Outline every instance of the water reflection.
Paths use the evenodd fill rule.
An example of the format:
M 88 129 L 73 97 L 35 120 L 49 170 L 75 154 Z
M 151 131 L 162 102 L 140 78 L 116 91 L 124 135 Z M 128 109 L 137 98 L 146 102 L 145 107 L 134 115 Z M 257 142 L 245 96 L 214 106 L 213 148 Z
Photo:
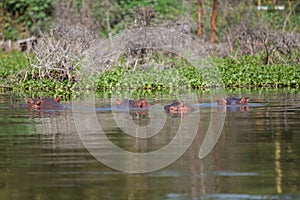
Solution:
M 72 111 L 65 109 L 57 115 L 40 115 L 36 113 L 28 113 L 26 109 L 8 107 L 11 103 L 9 96 L 0 96 L 0 199 L 300 199 L 299 163 L 300 127 L 300 96 L 299 92 L 285 92 L 277 90 L 261 93 L 254 91 L 247 94 L 252 98 L 252 103 L 263 104 L 263 106 L 250 106 L 248 112 L 227 112 L 225 123 L 222 133 L 216 145 L 211 153 L 203 159 L 198 158 L 199 149 L 205 137 L 213 112 L 221 112 L 217 109 L 212 110 L 208 107 L 200 107 L 200 119 L 198 133 L 192 145 L 182 157 L 168 167 L 155 172 L 144 174 L 128 174 L 111 169 L 100 163 L 84 148 L 75 129 Z M 163 133 L 149 139 L 137 140 L 124 133 L 117 127 L 110 110 L 97 111 L 97 116 L 105 126 L 105 130 L 111 141 L 129 151 L 138 152 L 145 152 L 155 150 L 169 143 L 178 129 L 180 118 L 173 118 L 167 115 L 167 124 Z M 205 94 L 198 94 L 203 102 L 209 102 L 209 97 Z M 108 103 L 98 98 L 99 107 L 106 107 Z M 107 159 L 116 159 L 117 157 L 107 152 Z M 137 123 L 143 122 L 143 118 L 135 117 Z

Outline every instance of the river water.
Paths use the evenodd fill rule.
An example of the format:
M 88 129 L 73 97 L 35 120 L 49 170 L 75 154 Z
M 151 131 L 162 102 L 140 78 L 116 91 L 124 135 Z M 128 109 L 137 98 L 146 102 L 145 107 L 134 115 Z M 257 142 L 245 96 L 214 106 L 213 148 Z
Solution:
M 60 199 L 122 199 L 126 200 L 147 199 L 170 199 L 174 200 L 193 199 L 300 199 L 300 89 L 266 89 L 256 90 L 247 89 L 231 91 L 229 95 L 250 96 L 251 102 L 248 109 L 228 108 L 223 122 L 214 120 L 214 114 L 225 113 L 223 108 L 215 109 L 211 107 L 209 95 L 199 92 L 197 94 L 198 108 L 195 113 L 181 117 L 165 116 L 164 126 L 159 134 L 147 139 L 138 139 L 127 134 L 115 120 L 125 118 L 130 120 L 140 127 L 144 127 L 151 122 L 151 117 L 140 113 L 129 116 L 121 112 L 114 115 L 110 109 L 111 103 L 111 98 L 96 97 L 96 116 L 108 139 L 115 145 L 125 150 L 139 154 L 158 150 L 172 142 L 181 124 L 186 123 L 182 130 L 189 132 L 196 130 L 196 134 L 186 151 L 177 159 L 158 170 L 146 173 L 127 173 L 135 163 L 139 163 L 143 167 L 152 166 L 166 162 L 169 158 L 178 153 L 176 149 L 170 153 L 157 158 L 149 163 L 142 159 L 137 161 L 135 157 L 128 156 L 124 162 L 122 157 L 108 147 L 108 143 L 104 141 L 103 137 L 92 136 L 98 133 L 90 133 L 88 127 L 92 126 L 86 118 L 86 109 L 72 110 L 72 102 L 63 102 L 65 109 L 61 111 L 33 112 L 23 108 L 11 107 L 11 105 L 27 101 L 22 97 L 6 93 L 0 95 L 0 199 L 37 199 L 41 200 Z M 199 149 L 204 143 L 207 131 L 210 123 L 213 131 L 219 124 L 223 124 L 220 134 L 214 137 L 213 149 L 200 160 L 199 155 Z M 99 158 L 93 152 L 79 136 L 78 129 L 86 130 L 90 137 L 89 144 L 100 145 L 99 152 L 103 157 Z M 172 102 L 172 97 L 155 96 L 156 103 L 162 106 Z M 105 161 L 121 165 L 125 170 L 117 170 L 110 166 L 106 166 Z M 186 135 L 180 139 L 185 140 L 190 136 Z M 178 150 L 182 143 L 178 141 Z M 78 119 L 73 120 L 76 114 Z

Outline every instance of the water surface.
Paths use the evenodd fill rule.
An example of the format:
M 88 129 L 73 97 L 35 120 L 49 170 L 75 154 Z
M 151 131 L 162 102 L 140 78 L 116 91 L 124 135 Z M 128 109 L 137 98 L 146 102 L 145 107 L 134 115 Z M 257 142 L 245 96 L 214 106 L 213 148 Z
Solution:
M 250 90 L 234 91 L 229 95 L 250 96 L 252 105 L 246 112 L 238 109 L 227 110 L 223 131 L 214 149 L 203 159 L 198 158 L 199 150 L 211 119 L 212 112 L 225 112 L 221 109 L 212 109 L 208 106 L 199 106 L 200 124 L 191 124 L 199 127 L 196 138 L 190 148 L 174 163 L 158 171 L 142 174 L 130 174 L 115 170 L 102 164 L 90 154 L 81 142 L 75 127 L 70 102 L 65 102 L 67 109 L 57 112 L 30 112 L 22 108 L 11 108 L 10 105 L 26 100 L 10 94 L 0 94 L 0 199 L 125 199 L 253 199 L 300 199 L 300 164 L 299 160 L 300 150 L 300 90 L 277 89 L 279 90 Z M 168 116 L 163 131 L 149 140 L 138 140 L 122 132 L 115 122 L 110 109 L 110 98 L 97 98 L 97 108 L 107 108 L 96 111 L 97 116 L 109 139 L 115 144 L 128 151 L 139 152 L 153 151 L 162 147 L 170 142 L 176 133 L 182 119 Z M 141 126 L 145 126 L 152 120 L 146 117 L 130 116 L 135 123 Z M 209 95 L 198 93 L 199 105 L 207 105 L 211 103 Z M 162 105 L 170 103 L 173 98 L 165 98 L 157 101 Z M 108 159 L 118 158 L 109 152 L 104 152 Z

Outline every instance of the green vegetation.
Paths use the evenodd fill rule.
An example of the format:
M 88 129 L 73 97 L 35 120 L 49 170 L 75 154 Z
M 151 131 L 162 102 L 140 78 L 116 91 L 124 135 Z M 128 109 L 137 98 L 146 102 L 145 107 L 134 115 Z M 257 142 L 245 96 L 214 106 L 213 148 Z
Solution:
M 29 67 L 29 62 L 25 54 L 21 52 L 15 52 L 10 54 L 2 52 L 0 52 L 0 84 L 1 88 L 13 88 L 15 84 L 17 84 L 21 79 L 20 74 L 20 70 L 25 69 L 28 65 Z
M 20 0 L 6 0 L 0 2 L 0 25 L 0 34 L 0 39 L 9 40 L 7 39 L 15 40 L 35 34 L 39 34 L 38 30 L 46 30 L 50 28 L 50 23 L 63 19 L 68 24 L 75 24 L 77 23 L 85 25 L 90 29 L 101 36 L 113 35 L 133 25 L 138 25 L 140 17 L 136 15 L 140 12 L 137 8 L 149 8 L 142 10 L 143 14 L 142 18 L 148 18 L 147 24 L 153 24 L 179 21 L 179 25 L 183 21 L 191 19 L 197 23 L 197 1 L 173 0 L 107 0 L 103 1 L 93 0 Z M 300 18 L 300 5 L 297 6 L 297 1 L 281 1 L 278 3 L 286 8 L 280 11 L 272 9 L 274 5 L 268 4 L 270 9 L 267 11 L 257 11 L 256 7 L 257 1 L 241 1 L 229 0 L 220 4 L 218 10 L 217 29 L 218 41 L 224 40 L 222 36 L 224 33 L 228 34 L 232 33 L 232 29 L 242 25 L 251 25 L 257 27 L 260 23 L 265 22 L 272 30 L 282 30 L 300 32 L 299 24 Z M 203 1 L 203 32 L 206 38 L 210 31 L 210 14 L 213 1 Z M 197 27 L 190 27 L 195 34 Z
M 121 0 L 117 1 L 95 1 L 95 3 L 92 3 L 93 11 L 95 18 L 94 20 L 99 24 L 99 35 L 107 37 L 110 34 L 114 35 L 120 32 L 125 29 L 136 19 L 136 23 L 141 23 L 136 15 L 138 15 L 140 11 L 138 8 L 146 8 L 141 12 L 144 12 L 147 19 L 147 25 L 153 25 L 151 18 L 162 18 L 170 20 L 178 18 L 184 11 L 182 7 L 183 1 L 181 0 L 146 0 L 142 1 L 138 0 Z
M 51 15 L 53 11 L 52 4 L 53 0 L 6 0 L 0 2 L 0 25 L 1 23 L 0 31 L 3 35 L 0 34 L 0 39 L 9 40 L 7 39 L 14 40 L 21 38 L 26 37 L 36 33 L 40 30 L 44 30 L 48 26 L 51 21 Z
M 299 87 L 300 83 L 300 64 L 282 64 L 264 65 L 260 63 L 259 57 L 249 56 L 244 56 L 236 60 L 229 58 L 219 59 L 215 59 L 214 62 L 218 68 L 220 72 L 223 81 L 226 86 L 231 87 L 253 86 L 258 87 L 285 87 L 283 86 Z
M 257 11 L 255 2 L 229 0 L 219 4 L 217 23 L 217 45 L 211 46 L 206 42 L 210 32 L 211 13 L 213 1 L 203 1 L 203 33 L 201 41 L 216 56 L 209 60 L 210 66 L 203 68 L 196 68 L 185 60 L 176 56 L 168 57 L 162 54 L 147 55 L 123 55 L 118 62 L 111 64 L 105 72 L 95 77 L 90 77 L 89 82 L 82 86 L 86 89 L 95 89 L 102 91 L 131 89 L 164 91 L 179 88 L 240 87 L 300 87 L 300 51 L 298 43 L 299 37 L 300 5 L 299 1 L 293 1 L 279 2 L 287 8 L 281 12 L 271 8 L 267 11 Z M 0 2 L 0 40 L 14 40 L 35 35 L 39 35 L 39 42 L 30 56 L 17 52 L 9 53 L 0 53 L 0 88 L 9 90 L 33 93 L 43 90 L 52 95 L 74 95 L 73 87 L 80 75 L 80 63 L 89 47 L 100 38 L 90 33 L 90 29 L 101 37 L 110 37 L 128 28 L 147 26 L 159 26 L 170 27 L 190 36 L 195 36 L 197 27 L 197 1 L 171 0 L 108 0 L 104 1 L 90 0 L 73 0 L 69 1 L 49 0 L 8 0 Z M 63 18 L 63 23 L 56 26 L 48 26 L 51 22 L 59 20 Z M 219 43 L 221 48 L 228 47 L 224 52 L 218 48 Z M 52 28 L 50 32 L 38 32 Z M 79 24 L 85 28 L 75 28 Z M 130 59 L 136 59 L 134 64 Z M 149 65 L 145 70 L 145 64 Z M 158 66 L 167 66 L 162 68 Z
M 266 65 L 261 64 L 260 57 L 250 56 L 244 56 L 236 60 L 229 58 L 214 58 L 212 61 L 212 67 L 198 68 L 187 64 L 183 67 L 176 67 L 160 71 L 155 69 L 146 70 L 126 70 L 121 67 L 115 67 L 101 75 L 97 84 L 99 90 L 116 88 L 117 89 L 127 88 L 140 89 L 147 89 L 162 90 L 172 88 L 181 87 L 204 88 L 220 86 L 231 87 L 300 87 L 300 66 L 295 64 L 293 65 L 282 64 Z
M 206 88 L 218 86 L 233 87 L 300 87 L 300 66 L 295 64 L 293 65 L 280 64 L 266 65 L 261 64 L 261 58 L 256 56 L 243 56 L 237 60 L 230 58 L 215 58 L 211 60 L 212 67 L 198 68 L 192 66 L 182 59 L 172 59 L 173 64 L 171 68 L 159 70 L 155 67 L 151 67 L 142 70 L 138 68 L 134 70 L 130 67 L 126 69 L 124 66 L 118 66 L 112 67 L 99 76 L 91 78 L 92 82 L 89 86 L 85 85 L 85 89 L 95 89 L 99 92 L 104 91 L 117 90 L 121 91 L 130 89 L 137 90 L 153 90 L 160 91 L 193 88 Z M 10 54 L 0 54 L 0 85 L 2 89 L 12 90 L 16 92 L 33 93 L 43 91 L 53 96 L 55 95 L 70 96 L 75 95 L 73 90 L 74 82 L 66 80 L 62 81 L 49 80 L 45 79 L 41 80 L 28 74 L 25 77 L 23 71 L 28 71 L 29 62 L 27 58 L 23 53 L 17 53 Z M 185 63 L 183 66 L 179 65 Z
M 173 19 L 183 12 L 182 6 L 183 0 L 147 0 L 143 1 L 137 0 L 109 0 L 105 1 L 89 0 L 73 0 L 69 1 L 63 0 L 7 0 L 0 3 L 0 23 L 5 26 L 0 27 L 0 31 L 3 35 L 0 34 L 0 39 L 9 40 L 16 40 L 21 38 L 28 37 L 33 34 L 38 34 L 39 29 L 43 31 L 49 29 L 51 23 L 56 20 L 60 20 L 66 18 L 73 18 L 77 14 L 80 19 L 86 11 L 90 16 L 87 26 L 91 29 L 96 30 L 100 36 L 108 36 L 108 34 L 115 34 L 121 31 L 134 21 L 135 8 L 140 7 L 149 7 L 154 12 L 166 19 Z M 79 19 L 75 23 L 79 23 L 84 24 L 85 22 Z M 69 22 L 74 24 L 74 18 Z
M 268 22 L 269 22 L 270 26 L 271 27 L 275 30 L 281 30 L 283 29 L 289 31 L 295 31 L 299 33 L 300 31 L 299 22 L 300 18 L 299 14 L 295 14 L 300 12 L 300 4 L 297 5 L 299 6 L 296 6 L 294 12 L 292 12 L 291 11 L 292 8 L 289 8 L 289 4 L 288 6 L 287 2 L 283 2 L 283 6 L 284 5 L 286 9 L 283 11 L 276 11 L 270 6 L 272 8 L 267 11 L 268 12 L 263 12 L 259 13 L 259 16 L 264 20 Z M 292 13 L 289 17 L 289 12 L 290 12 Z M 297 3 L 296 0 L 294 6 Z
M 54 96 L 56 95 L 69 96 L 73 93 L 71 89 L 73 84 L 67 81 L 55 81 L 44 79 L 46 80 L 41 80 L 35 77 L 32 77 L 29 73 L 32 69 L 29 68 L 30 64 L 29 58 L 34 59 L 34 55 L 26 55 L 21 52 L 5 53 L 1 52 L 0 55 L 0 86 L 1 90 L 11 90 L 18 93 L 22 92 L 26 93 L 45 92 L 49 95 Z

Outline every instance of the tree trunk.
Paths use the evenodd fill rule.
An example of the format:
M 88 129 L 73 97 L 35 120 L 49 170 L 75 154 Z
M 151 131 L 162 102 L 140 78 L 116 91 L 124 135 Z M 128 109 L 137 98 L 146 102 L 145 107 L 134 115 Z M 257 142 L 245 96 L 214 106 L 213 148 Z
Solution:
M 217 12 L 218 4 L 218 0 L 214 0 L 213 3 L 213 7 L 211 19 L 211 28 L 210 43 L 214 43 L 215 41 L 216 32 L 216 28 Z
M 198 13 L 197 28 L 197 34 L 200 38 L 202 35 L 202 0 L 198 0 L 198 11 L 197 15 Z

